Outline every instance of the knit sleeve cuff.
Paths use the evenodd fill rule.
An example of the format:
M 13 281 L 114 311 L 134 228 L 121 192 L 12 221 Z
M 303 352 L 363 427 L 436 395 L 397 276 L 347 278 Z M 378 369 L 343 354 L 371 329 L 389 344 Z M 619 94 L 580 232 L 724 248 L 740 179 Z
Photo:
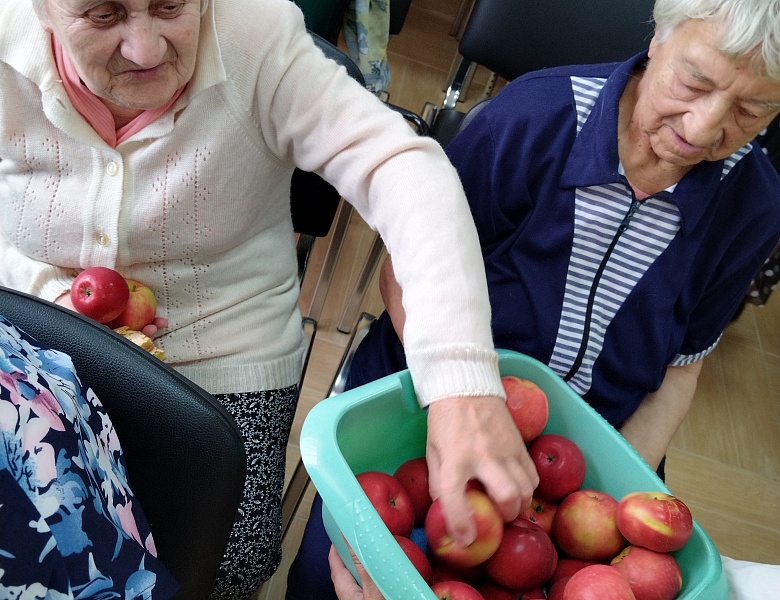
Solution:
M 505 398 L 505 394 L 498 369 L 498 356 L 494 350 L 481 347 L 448 346 L 407 353 L 407 361 L 420 405 L 425 407 L 438 400 L 450 397 L 477 396 L 493 396 Z

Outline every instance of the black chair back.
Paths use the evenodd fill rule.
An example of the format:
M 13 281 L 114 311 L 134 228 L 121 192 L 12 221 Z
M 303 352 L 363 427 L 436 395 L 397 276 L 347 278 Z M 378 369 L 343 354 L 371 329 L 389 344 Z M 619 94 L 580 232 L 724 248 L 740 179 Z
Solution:
M 445 147 L 462 127 L 463 113 L 455 108 L 474 65 L 480 65 L 509 81 L 527 72 L 557 66 L 622 61 L 648 47 L 653 32 L 652 15 L 654 0 L 476 0 L 459 44 L 461 59 L 447 90 L 445 100 L 433 119 L 431 135 Z
M 0 314 L 43 344 L 70 355 L 82 382 L 92 388 L 105 407 L 122 444 L 132 488 L 149 521 L 160 559 L 182 586 L 177 599 L 196 600 L 208 598 L 227 544 L 243 491 L 246 469 L 246 458 L 240 432 L 232 417 L 215 398 L 159 360 L 105 326 L 59 306 L 20 292 L 0 287 Z
M 523 73 L 548 67 L 572 64 L 585 64 L 625 60 L 648 46 L 653 33 L 652 18 L 653 0 L 476 0 L 459 45 L 461 55 L 510 81 Z

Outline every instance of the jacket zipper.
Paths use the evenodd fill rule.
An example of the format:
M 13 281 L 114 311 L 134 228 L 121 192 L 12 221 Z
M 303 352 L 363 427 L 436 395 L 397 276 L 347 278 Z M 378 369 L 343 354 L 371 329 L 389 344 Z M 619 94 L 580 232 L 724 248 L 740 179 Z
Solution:
M 595 299 L 596 291 L 604 270 L 621 236 L 629 227 L 632 218 L 641 205 L 641 201 L 634 198 L 616 233 L 613 238 L 596 272 L 589 294 L 586 311 L 583 335 L 578 353 L 569 371 L 562 379 L 568 382 L 576 373 L 580 367 L 584 358 L 588 343 L 590 332 L 590 325 Z

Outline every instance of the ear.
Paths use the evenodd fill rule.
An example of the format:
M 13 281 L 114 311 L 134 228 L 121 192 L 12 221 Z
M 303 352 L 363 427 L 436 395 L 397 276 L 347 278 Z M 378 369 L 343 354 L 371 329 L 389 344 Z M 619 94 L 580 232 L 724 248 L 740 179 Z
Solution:
M 648 58 L 652 58 L 658 45 L 660 45 L 661 42 L 658 41 L 658 36 L 656 33 L 651 40 L 649 45 L 648 52 Z

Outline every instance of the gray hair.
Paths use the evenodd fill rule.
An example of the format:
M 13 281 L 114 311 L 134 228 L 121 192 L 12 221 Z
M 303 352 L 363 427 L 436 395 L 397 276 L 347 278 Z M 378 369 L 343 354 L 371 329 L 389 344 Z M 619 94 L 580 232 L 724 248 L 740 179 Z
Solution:
M 34 9 L 36 13 L 41 14 L 45 10 L 45 6 L 46 0 L 31 0 Z M 200 0 L 201 6 L 201 14 L 205 14 L 205 13 L 209 6 L 211 0 Z
M 713 20 L 720 20 L 718 50 L 733 60 L 749 59 L 751 68 L 758 74 L 765 76 L 775 81 L 780 81 L 780 0 L 656 0 L 653 15 L 656 26 L 656 35 L 658 43 L 663 43 L 675 26 L 688 19 Z

